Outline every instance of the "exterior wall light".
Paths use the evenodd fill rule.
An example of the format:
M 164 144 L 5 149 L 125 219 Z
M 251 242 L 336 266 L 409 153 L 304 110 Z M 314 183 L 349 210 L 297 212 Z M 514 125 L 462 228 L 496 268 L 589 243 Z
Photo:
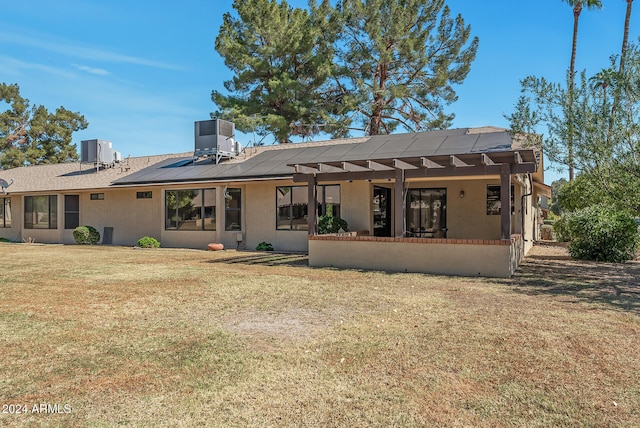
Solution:
M 465 193 L 464 190 L 461 190 L 459 196 L 460 198 L 464 198 L 465 197 Z

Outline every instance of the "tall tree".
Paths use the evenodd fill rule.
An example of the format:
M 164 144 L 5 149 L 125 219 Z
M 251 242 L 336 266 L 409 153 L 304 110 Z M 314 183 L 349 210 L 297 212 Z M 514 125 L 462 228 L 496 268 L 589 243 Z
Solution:
M 574 135 L 574 160 L 577 172 L 576 179 L 565 186 L 561 193 L 562 207 L 570 210 L 581 208 L 600 202 L 640 216 L 640 192 L 629 190 L 640 188 L 640 119 L 640 85 L 636 78 L 640 73 L 640 49 L 631 43 L 627 52 L 627 61 L 624 75 L 613 70 L 616 58 L 612 58 L 612 67 L 601 71 L 589 79 L 582 72 L 574 87 L 571 118 L 568 114 L 568 100 L 567 89 L 562 85 L 549 82 L 543 78 L 529 77 L 522 82 L 524 94 L 518 101 L 515 112 L 509 117 L 513 131 L 517 133 L 526 133 L 536 129 L 544 131 L 543 148 L 552 161 L 566 164 L 566 145 L 570 122 Z M 619 114 L 612 115 L 610 96 L 605 92 L 611 86 L 619 95 Z
M 628 47 L 628 41 L 630 21 L 631 14 L 633 2 L 633 0 L 626 0 L 626 9 L 624 25 L 622 46 L 618 72 L 620 76 L 624 75 L 625 71 L 625 65 Z M 611 108 L 612 111 L 611 116 L 610 129 L 613 125 L 613 120 L 617 112 L 619 102 L 621 94 L 619 89 L 615 89 L 614 98 L 613 104 Z
M 257 133 L 262 136 L 273 135 L 279 143 L 291 142 L 291 136 L 309 137 L 320 132 L 339 134 L 346 132 L 346 123 L 338 113 L 345 98 L 327 86 L 328 79 L 334 74 L 333 55 L 333 43 L 336 32 L 333 10 L 328 0 L 324 0 L 318 5 L 315 0 L 309 1 L 309 9 L 293 8 L 284 0 L 234 0 L 233 6 L 238 16 L 226 13 L 215 44 L 216 50 L 224 58 L 225 64 L 234 72 L 234 78 L 223 83 L 230 96 L 214 90 L 211 98 L 220 109 L 211 115 L 233 120 L 240 131 Z
M 0 87 L 0 101 L 8 105 L 9 109 L 0 114 L 0 169 L 16 167 L 27 164 L 32 165 L 64 162 L 78 159 L 76 144 L 71 144 L 73 132 L 87 128 L 88 123 L 82 115 L 70 111 L 62 107 L 57 108 L 54 113 L 49 112 L 44 106 L 30 106 L 29 100 L 23 98 L 20 94 L 19 85 L 2 83 Z
M 341 78 L 348 82 L 349 88 L 358 101 L 355 112 L 361 118 L 364 131 L 370 135 L 392 133 L 399 124 L 411 131 L 441 129 L 449 126 L 454 115 L 445 113 L 444 106 L 454 102 L 457 98 L 453 85 L 462 83 L 468 74 L 478 46 L 478 37 L 470 38 L 470 29 L 459 14 L 453 19 L 443 0 L 339 0 L 336 6 L 342 17 L 342 38 L 337 45 L 338 51 L 337 61 L 343 67 Z
M 632 10 L 633 0 L 626 0 L 626 9 L 624 26 L 622 47 L 621 52 L 619 72 L 624 74 L 624 69 L 626 53 L 628 48 L 628 41 L 630 21 L 631 14 Z
M 571 108 L 573 95 L 575 72 L 575 63 L 577 50 L 578 30 L 579 18 L 584 6 L 585 6 L 589 9 L 602 8 L 601 0 L 562 0 L 569 4 L 573 9 L 573 26 L 572 49 L 569 71 L 569 89 L 568 93 L 569 99 L 569 116 L 571 116 Z M 571 182 L 574 178 L 573 145 L 573 133 L 571 121 L 571 117 L 569 117 L 569 132 L 567 136 L 568 140 L 567 142 L 568 158 L 569 179 Z

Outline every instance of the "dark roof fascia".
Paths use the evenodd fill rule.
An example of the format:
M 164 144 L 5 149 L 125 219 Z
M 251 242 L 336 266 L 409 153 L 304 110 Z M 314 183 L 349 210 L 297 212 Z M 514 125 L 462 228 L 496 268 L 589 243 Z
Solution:
M 282 180 L 293 180 L 293 173 L 286 175 L 280 175 L 237 177 L 208 178 L 196 179 L 172 180 L 143 181 L 137 182 L 112 183 L 111 188 L 138 187 L 148 186 L 171 185 L 194 183 L 223 183 L 230 182 L 253 181 Z

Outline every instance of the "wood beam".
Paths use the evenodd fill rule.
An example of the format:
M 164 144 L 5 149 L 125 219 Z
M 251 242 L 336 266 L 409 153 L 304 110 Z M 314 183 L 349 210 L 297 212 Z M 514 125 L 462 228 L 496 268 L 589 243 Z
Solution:
M 395 172 L 394 199 L 394 225 L 395 237 L 404 237 L 405 233 L 405 210 L 404 203 L 405 181 L 405 170 L 401 169 L 396 169 Z
M 318 168 L 317 168 L 320 173 L 334 173 L 345 172 L 345 170 L 341 168 L 327 164 L 323 163 L 318 163 Z
M 358 172 L 371 171 L 371 170 L 365 167 L 348 162 L 342 162 L 342 169 L 346 171 L 353 172 Z
M 523 162 L 523 160 L 521 154 L 518 152 L 514 152 L 514 163 L 517 164 L 522 164 Z
M 387 170 L 383 171 L 373 171 L 353 172 L 331 173 L 320 173 L 316 174 L 317 182 L 325 182 L 351 180 L 353 181 L 362 180 L 391 180 L 395 178 L 395 170 Z M 293 174 L 293 181 L 298 183 L 308 182 L 308 175 L 304 174 Z
M 495 163 L 489 156 L 489 155 L 483 153 L 482 155 L 481 153 L 481 161 L 482 165 L 488 166 L 489 165 L 494 165 Z
M 320 172 L 316 169 L 308 166 L 296 164 L 294 167 L 295 173 L 304 174 L 314 174 Z
M 308 202 L 307 207 L 308 229 L 308 235 L 316 235 L 317 231 L 317 223 L 316 219 L 317 205 L 317 179 L 315 175 L 307 175 L 308 189 Z
M 421 166 L 425 168 L 435 168 L 439 169 L 444 168 L 446 167 L 442 165 L 425 157 L 420 157 L 421 162 Z
M 511 238 L 511 164 L 500 164 L 501 173 L 500 171 L 501 183 L 500 192 L 501 208 L 501 239 L 505 240 Z
M 393 168 L 383 164 L 374 161 L 368 160 L 367 159 L 366 164 L 368 169 L 378 171 L 393 170 Z
M 467 167 L 472 166 L 461 160 L 461 159 L 454 155 L 451 155 L 450 158 L 450 166 L 455 167 Z
M 418 167 L 414 165 L 399 159 L 393 159 L 393 167 L 399 169 L 404 169 L 402 170 L 409 169 L 418 169 Z

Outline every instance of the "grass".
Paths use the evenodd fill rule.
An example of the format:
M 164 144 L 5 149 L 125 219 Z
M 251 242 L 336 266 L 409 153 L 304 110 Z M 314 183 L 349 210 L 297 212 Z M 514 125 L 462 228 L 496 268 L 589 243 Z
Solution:
M 14 244 L 0 244 L 2 267 L 0 271 L 0 405 L 28 405 L 28 414 L 0 414 L 1 426 L 401 426 L 636 426 L 640 416 L 640 315 L 637 291 L 640 275 L 637 264 L 621 266 L 572 262 L 556 257 L 529 260 L 512 280 L 498 280 L 308 268 L 304 256 L 263 253 L 209 252 L 189 250 Z M 34 404 L 71 405 L 71 413 L 31 413 Z

